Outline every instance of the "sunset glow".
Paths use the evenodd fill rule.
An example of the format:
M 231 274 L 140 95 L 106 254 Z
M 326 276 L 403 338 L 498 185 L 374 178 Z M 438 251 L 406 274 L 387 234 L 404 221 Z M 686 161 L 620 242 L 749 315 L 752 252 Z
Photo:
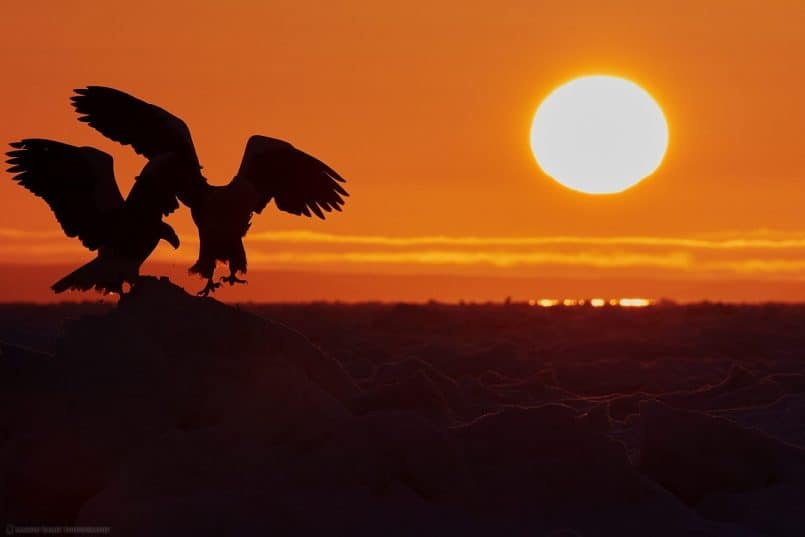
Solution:
M 680 301 L 713 300 L 736 301 L 805 300 L 805 223 L 803 219 L 805 156 L 802 148 L 805 102 L 791 93 L 805 84 L 805 3 L 778 3 L 768 8 L 745 2 L 717 2 L 712 12 L 729 12 L 729 24 L 716 28 L 697 2 L 604 4 L 585 0 L 580 3 L 515 4 L 491 14 L 487 3 L 450 1 L 428 4 L 317 3 L 314 9 L 302 9 L 294 2 L 194 3 L 193 8 L 165 2 L 113 3 L 89 0 L 79 7 L 66 3 L 17 3 L 0 19 L 0 66 L 10 77 L 0 100 L 0 140 L 6 143 L 26 137 L 45 137 L 103 150 L 113 157 L 115 174 L 125 196 L 146 160 L 79 122 L 69 104 L 71 89 L 94 83 L 118 87 L 164 107 L 189 124 L 205 176 L 216 186 L 231 180 L 250 134 L 282 137 L 322 158 L 346 178 L 351 196 L 345 211 L 320 222 L 281 213 L 272 204 L 254 218 L 246 240 L 249 256 L 249 286 L 220 289 L 220 300 L 485 300 L 594 297 L 664 297 Z M 587 195 L 561 185 L 563 167 L 586 178 L 605 170 L 573 149 L 557 154 L 556 173 L 548 162 L 536 162 L 530 133 L 566 132 L 536 129 L 537 110 L 564 86 L 601 74 L 657 105 L 652 116 L 615 114 L 619 120 L 651 116 L 655 129 L 629 143 L 650 145 L 654 152 L 626 151 L 630 177 L 608 171 L 606 185 L 583 190 L 618 194 Z M 16 185 L 4 171 L 0 186 L 0 300 L 55 300 L 47 287 L 67 270 L 91 259 L 92 253 L 65 235 L 45 202 Z M 182 239 L 178 251 L 161 244 L 143 268 L 195 286 L 185 275 L 198 250 L 196 229 L 185 206 L 165 219 Z M 94 299 L 94 294 L 62 295 L 69 300 Z M 650 177 L 629 188 L 630 181 L 649 172 Z M 554 117 L 583 110 L 573 106 Z
M 572 307 L 581 307 L 588 305 L 594 308 L 599 308 L 604 307 L 608 304 L 614 307 L 627 307 L 625 308 L 645 307 L 653 305 L 655 301 L 645 298 L 613 298 L 609 300 L 601 298 L 584 299 L 570 298 L 559 299 L 545 298 L 539 299 L 532 299 L 528 301 L 528 305 L 548 308 L 557 306 Z
M 646 307 L 652 304 L 651 300 L 643 298 L 621 298 L 619 301 L 619 305 L 622 307 Z

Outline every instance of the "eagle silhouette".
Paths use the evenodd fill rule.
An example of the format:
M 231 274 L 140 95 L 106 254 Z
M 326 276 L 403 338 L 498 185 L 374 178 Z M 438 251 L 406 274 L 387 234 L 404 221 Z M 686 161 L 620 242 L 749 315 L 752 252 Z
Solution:
M 226 186 L 211 186 L 203 175 L 188 127 L 182 120 L 163 109 L 114 88 L 97 86 L 76 89 L 71 99 L 80 121 L 85 122 L 105 136 L 124 145 L 128 145 L 149 160 L 148 166 L 156 162 L 154 174 L 164 177 L 166 183 L 175 186 L 176 197 L 191 210 L 192 218 L 198 229 L 200 243 L 198 259 L 189 271 L 207 279 L 206 286 L 197 294 L 205 296 L 221 286 L 213 279 L 217 261 L 228 263 L 229 275 L 220 279 L 232 285 L 246 282 L 237 276 L 247 272 L 247 260 L 242 240 L 249 229 L 254 212 L 260 214 L 272 199 L 278 209 L 292 214 L 325 218 L 325 213 L 334 210 L 340 211 L 348 192 L 339 184 L 346 181 L 329 166 L 285 141 L 258 135 L 249 138 L 238 172 Z
M 85 247 L 98 253 L 96 258 L 54 284 L 52 288 L 57 294 L 69 289 L 86 291 L 94 288 L 104 293 L 114 292 L 122 294 L 124 282 L 133 285 L 138 278 L 140 266 L 156 247 L 160 239 L 164 239 L 175 248 L 179 248 L 179 240 L 173 229 L 161 219 L 179 207 L 175 197 L 175 187 L 160 169 L 169 162 L 163 158 L 153 159 L 145 166 L 126 199 L 122 197 L 114 175 L 112 157 L 103 151 L 90 147 L 78 147 L 46 139 L 25 139 L 10 144 L 14 150 L 7 152 L 9 169 L 15 181 L 47 202 L 68 237 L 78 237 Z

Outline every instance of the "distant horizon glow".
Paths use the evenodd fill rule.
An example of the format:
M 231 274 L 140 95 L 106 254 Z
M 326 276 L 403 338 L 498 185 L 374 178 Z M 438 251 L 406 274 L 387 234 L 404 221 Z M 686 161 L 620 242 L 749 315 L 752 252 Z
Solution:
M 571 307 L 578 307 L 588 305 L 594 308 L 600 308 L 608 305 L 614 307 L 637 308 L 650 306 L 656 304 L 656 301 L 652 299 L 639 297 L 626 297 L 622 298 L 612 298 L 608 300 L 601 298 L 584 299 L 574 298 L 550 298 L 530 299 L 527 303 L 531 306 L 537 306 L 547 308 L 558 306 Z

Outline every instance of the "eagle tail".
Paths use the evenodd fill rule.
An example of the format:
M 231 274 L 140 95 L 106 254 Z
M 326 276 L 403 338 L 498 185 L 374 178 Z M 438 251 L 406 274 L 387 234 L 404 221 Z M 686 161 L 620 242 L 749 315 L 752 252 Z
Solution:
M 68 290 L 87 291 L 93 288 L 103 292 L 104 294 L 114 292 L 118 293 L 122 292 L 122 286 L 124 279 L 117 273 L 106 259 L 98 258 L 82 266 L 58 281 L 51 287 L 54 292 L 58 294 Z

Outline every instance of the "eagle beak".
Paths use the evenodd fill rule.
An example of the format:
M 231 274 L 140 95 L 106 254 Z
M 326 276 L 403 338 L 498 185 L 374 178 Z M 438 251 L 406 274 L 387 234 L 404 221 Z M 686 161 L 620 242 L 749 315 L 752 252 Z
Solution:
M 178 249 L 180 245 L 180 241 L 177 235 L 171 226 L 163 222 L 161 238 L 173 246 L 174 249 Z

